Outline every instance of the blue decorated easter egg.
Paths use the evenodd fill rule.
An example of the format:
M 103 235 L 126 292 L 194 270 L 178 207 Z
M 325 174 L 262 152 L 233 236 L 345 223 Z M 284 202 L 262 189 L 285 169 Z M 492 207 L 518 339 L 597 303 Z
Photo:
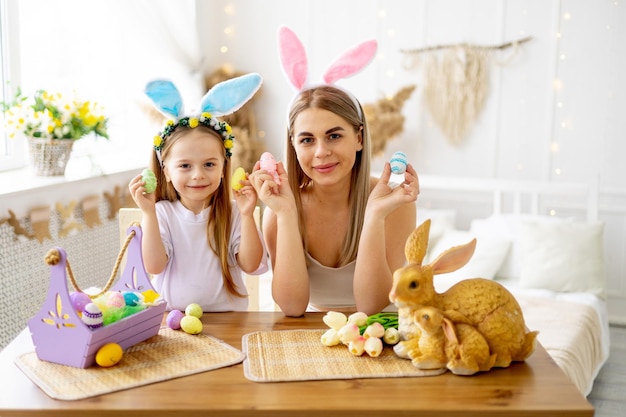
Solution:
M 407 155 L 403 152 L 395 152 L 392 156 L 390 163 L 392 173 L 397 174 L 403 174 L 406 170 L 408 164 Z

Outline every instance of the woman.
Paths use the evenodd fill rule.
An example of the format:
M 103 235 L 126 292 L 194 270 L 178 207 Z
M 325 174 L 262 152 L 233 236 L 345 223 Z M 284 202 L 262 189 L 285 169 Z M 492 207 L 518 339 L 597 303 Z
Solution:
M 286 151 L 287 171 L 281 163 L 277 164 L 280 186 L 271 175 L 256 165 L 250 179 L 259 197 L 266 205 L 263 221 L 263 232 L 273 268 L 272 296 L 284 313 L 290 316 L 301 316 L 308 308 L 320 311 L 360 311 L 370 314 L 379 312 L 389 305 L 388 295 L 391 287 L 393 272 L 405 263 L 404 244 L 416 225 L 415 202 L 419 193 L 418 176 L 411 164 L 404 175 L 404 182 L 394 188 L 389 183 L 391 173 L 389 163 L 385 164 L 381 179 L 370 177 L 370 139 L 362 107 L 350 93 L 328 84 L 299 92 L 290 109 Z

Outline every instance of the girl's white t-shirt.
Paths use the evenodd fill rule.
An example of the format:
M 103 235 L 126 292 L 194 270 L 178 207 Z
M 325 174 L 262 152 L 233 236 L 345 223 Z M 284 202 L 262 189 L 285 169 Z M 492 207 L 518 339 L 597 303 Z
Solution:
M 171 202 L 166 200 L 157 202 L 156 210 L 161 236 L 168 258 L 168 262 L 163 272 L 153 277 L 153 287 L 167 302 L 167 310 L 177 309 L 183 311 L 191 303 L 198 303 L 205 312 L 238 311 L 247 311 L 248 299 L 231 295 L 224 286 L 220 261 L 208 244 L 206 227 L 210 208 L 205 209 L 197 215 L 183 206 L 180 201 Z M 242 276 L 242 272 L 236 261 L 235 255 L 239 252 L 241 217 L 236 204 L 232 203 L 232 220 L 228 260 L 232 277 L 240 293 L 248 295 Z M 258 269 L 253 274 L 260 274 L 266 272 L 268 268 L 266 252 Z

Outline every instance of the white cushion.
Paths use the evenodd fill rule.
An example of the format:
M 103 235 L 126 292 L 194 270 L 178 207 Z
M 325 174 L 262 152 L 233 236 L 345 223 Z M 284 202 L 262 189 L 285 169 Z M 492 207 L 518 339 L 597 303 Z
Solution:
M 451 229 L 445 232 L 428 250 L 423 264 L 429 264 L 439 255 L 450 248 L 470 242 L 473 238 L 477 239 L 476 249 L 472 257 L 466 265 L 456 271 L 444 274 L 435 275 L 434 279 L 435 287 L 438 292 L 443 292 L 456 283 L 464 279 L 481 277 L 479 278 L 493 279 L 497 271 L 507 255 L 510 245 L 510 241 L 506 238 L 500 235 L 495 234 L 477 234 L 467 231 Z
M 572 222 L 573 218 L 563 218 L 543 215 L 521 214 L 502 214 L 498 215 L 493 215 L 484 219 L 473 219 L 469 228 L 472 233 L 483 235 L 497 235 L 508 239 L 511 243 L 510 251 L 496 273 L 496 279 L 519 279 L 521 271 L 521 245 L 520 240 L 522 223 L 530 221 L 543 224 L 548 223 L 552 224 L 557 223 Z
M 549 223 L 523 222 L 521 230 L 522 263 L 520 281 L 520 288 L 537 288 L 563 292 L 588 292 L 603 297 L 605 289 L 605 268 L 603 243 L 604 223 L 581 223 L 577 222 L 559 223 Z

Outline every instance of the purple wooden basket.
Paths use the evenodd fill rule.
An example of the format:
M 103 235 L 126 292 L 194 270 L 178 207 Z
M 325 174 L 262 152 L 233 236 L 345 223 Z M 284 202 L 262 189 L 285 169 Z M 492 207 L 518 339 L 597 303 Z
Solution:
M 94 330 L 86 326 L 72 306 L 67 283 L 66 266 L 67 254 L 62 248 L 57 248 L 61 256 L 60 262 L 51 267 L 50 282 L 46 300 L 37 314 L 29 320 L 28 324 L 37 356 L 41 360 L 82 368 L 87 368 L 95 363 L 95 356 L 100 347 L 111 342 L 119 344 L 124 350 L 158 333 L 166 306 L 164 301 L 114 323 Z M 127 231 L 127 235 L 134 231 L 135 233 L 127 249 L 127 262 L 121 277 L 110 290 L 143 292 L 153 288 L 149 277 L 144 268 L 141 250 L 142 229 L 137 226 L 130 226 Z

